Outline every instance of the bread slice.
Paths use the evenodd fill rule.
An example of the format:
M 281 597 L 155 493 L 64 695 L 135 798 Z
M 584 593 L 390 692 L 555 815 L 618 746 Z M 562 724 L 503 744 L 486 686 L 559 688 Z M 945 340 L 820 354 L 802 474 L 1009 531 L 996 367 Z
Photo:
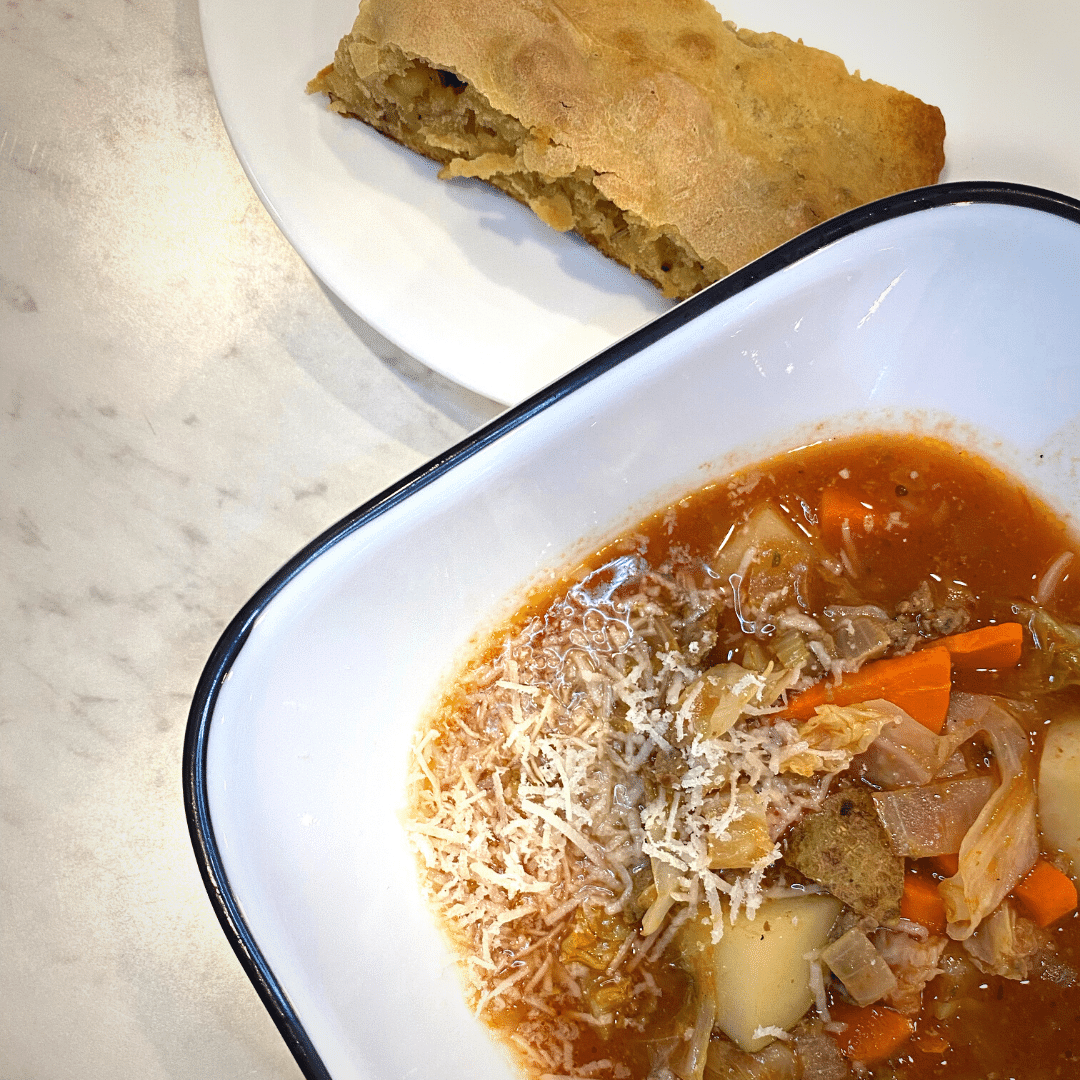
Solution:
M 670 297 L 683 298 L 834 214 L 902 190 L 934 183 L 943 165 L 944 122 L 940 111 L 901 91 L 849 74 L 840 58 L 772 33 L 758 34 L 725 22 L 707 0 L 363 0 L 351 32 L 340 42 L 333 63 L 311 81 L 308 92 L 326 92 L 335 111 L 361 119 L 400 143 L 443 164 L 442 177 L 480 176 L 528 206 L 556 230 L 575 230 L 598 249 L 656 283 Z

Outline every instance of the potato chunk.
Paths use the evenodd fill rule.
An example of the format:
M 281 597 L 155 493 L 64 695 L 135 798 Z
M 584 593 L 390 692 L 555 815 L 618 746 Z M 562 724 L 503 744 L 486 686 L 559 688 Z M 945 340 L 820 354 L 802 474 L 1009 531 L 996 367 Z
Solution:
M 713 963 L 717 1003 L 717 1026 L 744 1051 L 756 1052 L 772 1041 L 772 1035 L 754 1036 L 759 1028 L 778 1027 L 787 1030 L 802 1017 L 814 1000 L 810 985 L 810 964 L 805 955 L 825 945 L 832 926 L 842 906 L 837 899 L 823 894 L 764 901 L 753 921 L 741 915 L 732 926 L 725 922 L 723 938 L 714 946 Z
M 1045 848 L 1050 851 L 1062 851 L 1071 862 L 1071 872 L 1074 880 L 1080 877 L 1080 717 L 1056 721 L 1047 732 L 1039 768 L 1038 787 L 1038 817 Z

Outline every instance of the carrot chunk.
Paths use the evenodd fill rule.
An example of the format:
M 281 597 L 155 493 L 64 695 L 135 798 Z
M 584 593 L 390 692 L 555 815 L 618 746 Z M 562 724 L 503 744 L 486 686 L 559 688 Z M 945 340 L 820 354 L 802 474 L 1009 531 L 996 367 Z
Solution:
M 1032 919 L 1041 927 L 1045 927 L 1077 908 L 1077 889 L 1072 880 L 1046 860 L 1039 858 L 1030 872 L 1013 890 L 1013 895 L 1018 899 Z
M 858 494 L 835 487 L 830 487 L 823 491 L 819 508 L 819 521 L 822 538 L 832 548 L 839 548 L 843 542 L 844 525 L 847 524 L 850 538 L 862 536 L 873 529 L 876 523 L 875 512 L 864 503 Z
M 921 873 L 909 871 L 905 876 L 903 890 L 900 902 L 901 917 L 920 924 L 933 934 L 945 934 L 947 922 L 945 904 L 938 890 L 936 881 Z
M 858 672 L 845 675 L 839 685 L 823 680 L 794 697 L 785 711 L 785 715 L 796 720 L 808 720 L 819 706 L 827 704 L 847 705 L 882 698 L 898 706 L 936 734 L 941 732 L 948 708 L 951 688 L 951 658 L 948 650 L 939 645 L 904 656 L 866 663 Z
M 842 1053 L 850 1059 L 869 1064 L 881 1061 L 891 1056 L 910 1039 L 915 1029 L 914 1022 L 891 1008 L 875 1005 L 862 1008 L 840 1002 L 829 1007 L 832 1020 L 847 1024 L 846 1030 L 833 1035 Z
M 982 668 L 1002 668 L 1015 666 L 1020 660 L 1023 637 L 1023 626 L 1016 621 L 987 626 L 943 638 L 937 643 L 948 650 L 956 668 L 967 670 Z

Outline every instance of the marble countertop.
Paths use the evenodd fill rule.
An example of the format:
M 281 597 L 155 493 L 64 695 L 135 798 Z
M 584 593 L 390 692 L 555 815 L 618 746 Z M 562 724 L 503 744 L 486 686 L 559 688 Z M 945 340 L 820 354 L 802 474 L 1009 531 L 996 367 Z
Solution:
M 221 123 L 207 76 L 194 0 L 11 0 L 0 11 L 0 561 L 0 771 L 0 1077 L 11 1080 L 299 1077 L 298 1069 L 230 949 L 203 889 L 185 826 L 180 758 L 188 708 L 201 668 L 230 616 L 287 557 L 339 517 L 494 414 L 500 407 L 448 384 L 382 340 L 324 290 L 271 222 L 239 166 Z
M 205 65 L 195 0 L 6 0 L 0 20 L 0 605 L 0 1080 L 297 1078 L 299 1071 L 228 945 L 204 891 L 187 833 L 181 787 L 182 746 L 190 698 L 209 652 L 231 616 L 290 555 L 348 511 L 500 411 L 501 406 L 456 387 L 382 339 L 323 288 L 273 224 L 242 171 L 220 121 Z

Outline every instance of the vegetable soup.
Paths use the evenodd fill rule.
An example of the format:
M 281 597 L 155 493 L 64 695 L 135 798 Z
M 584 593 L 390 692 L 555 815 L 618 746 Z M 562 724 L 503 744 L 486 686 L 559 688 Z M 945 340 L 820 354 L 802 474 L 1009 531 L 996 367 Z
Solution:
M 942 442 L 919 437 L 875 436 L 805 447 L 708 486 L 639 524 L 569 573 L 487 641 L 418 734 L 414 748 L 408 827 L 429 901 L 458 951 L 466 995 L 529 1076 L 632 1080 L 886 1080 L 1033 1080 L 1080 1075 L 1080 925 L 1076 913 L 1080 845 L 1080 592 L 1076 540 L 1042 503 L 989 464 Z

